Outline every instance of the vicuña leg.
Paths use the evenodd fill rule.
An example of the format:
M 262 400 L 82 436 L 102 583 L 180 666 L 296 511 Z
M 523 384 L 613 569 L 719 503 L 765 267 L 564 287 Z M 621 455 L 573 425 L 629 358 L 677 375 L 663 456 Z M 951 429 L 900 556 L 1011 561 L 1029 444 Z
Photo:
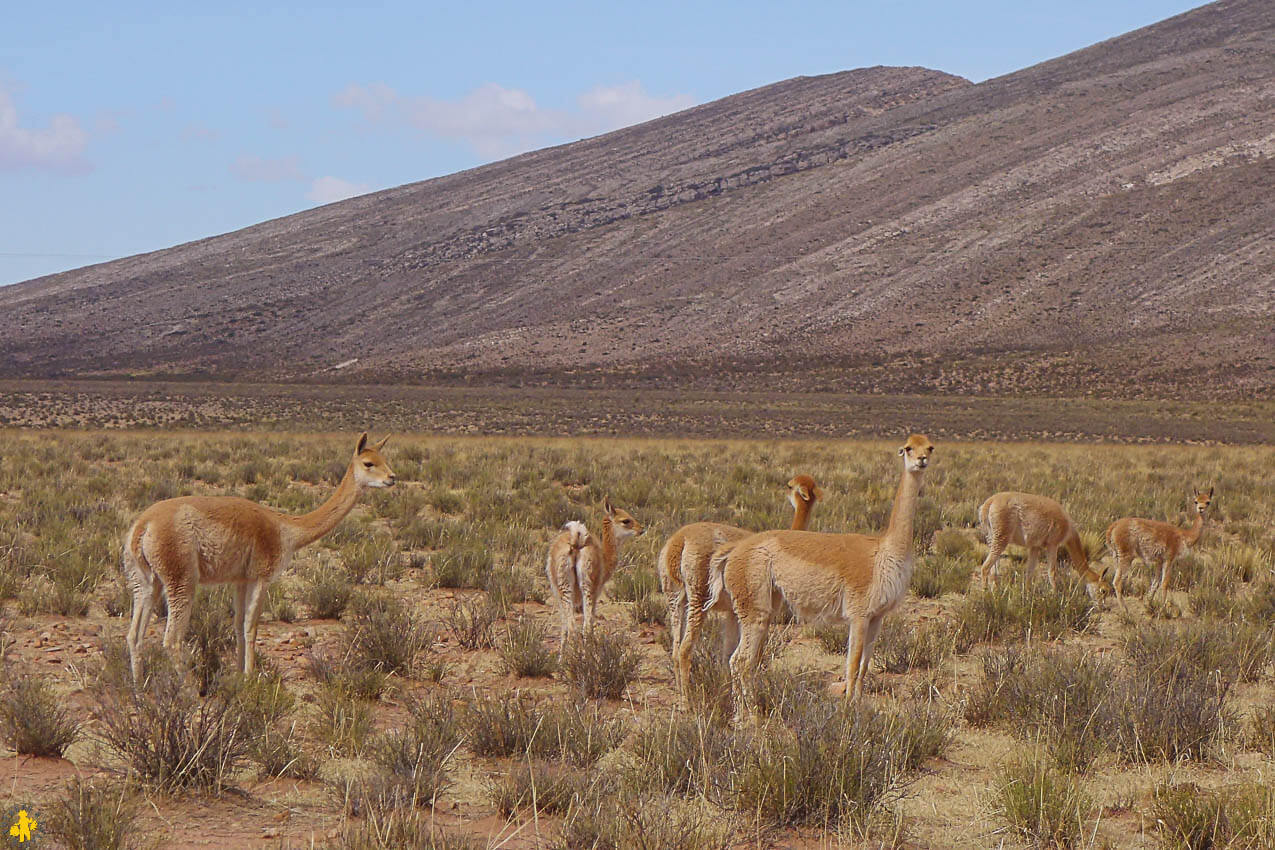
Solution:
M 1051 590 L 1057 592 L 1058 553 L 1058 547 L 1051 547 L 1046 550 L 1046 555 L 1049 572 L 1049 578 Z
M 667 594 L 667 619 L 671 640 L 671 656 L 675 664 L 679 653 L 679 649 L 684 637 L 688 614 L 687 601 L 688 597 L 685 585 L 677 590 Z
M 168 586 L 168 615 L 163 640 L 163 646 L 173 659 L 174 664 L 181 664 L 180 651 L 192 614 L 195 589 L 192 585 L 173 585 Z
M 576 581 L 569 573 L 559 591 L 560 637 L 560 648 L 559 655 L 561 659 L 574 626 L 576 603 Z
M 1162 572 L 1158 563 L 1154 561 L 1145 561 L 1146 564 L 1151 574 L 1151 578 L 1147 596 L 1153 599 L 1159 590 L 1162 579 Z
M 884 616 L 880 614 L 870 620 L 867 629 L 856 684 L 856 697 L 862 693 L 863 683 L 869 670 L 875 643 L 880 631 Z
M 998 563 L 1008 543 L 993 536 L 988 541 L 989 551 L 981 567 L 981 577 L 983 588 L 987 588 L 990 573 L 992 587 L 996 585 Z
M 1026 577 L 1026 584 L 1028 588 L 1034 587 L 1034 578 L 1040 552 L 1037 548 L 1029 547 L 1027 553 L 1026 565 L 1025 569 Z
M 242 672 L 246 674 L 252 674 L 255 669 L 255 647 L 260 614 L 266 596 L 267 580 L 258 580 L 249 584 L 245 602 L 244 626 L 245 634 L 245 657 Z
M 703 608 L 705 601 L 701 588 L 688 586 L 688 600 L 687 604 L 685 634 L 673 657 L 678 686 L 685 699 L 689 699 L 690 672 L 694 648 L 698 641 L 705 615 Z
M 247 653 L 246 642 L 247 633 L 245 627 L 245 618 L 246 600 L 249 587 L 247 582 L 240 582 L 233 585 L 232 592 L 232 599 L 234 614 L 234 631 L 239 671 L 244 672 L 246 665 L 246 657 Z
M 148 584 L 144 576 L 138 575 L 132 577 L 133 589 L 133 611 L 127 641 L 130 657 L 130 666 L 134 682 L 138 682 L 141 676 L 142 648 L 144 637 L 152 616 L 159 603 L 163 588 L 162 582 L 157 575 L 151 573 Z
M 1172 559 L 1166 557 L 1161 561 L 1160 575 L 1158 589 L 1162 594 L 1164 601 L 1168 602 L 1168 589 L 1172 566 Z
M 739 623 L 732 611 L 727 613 L 723 620 L 721 639 L 721 659 L 728 660 L 740 642 L 740 630 Z
M 582 599 L 582 607 L 583 633 L 587 635 L 591 633 L 596 613 L 596 606 L 599 589 L 594 586 L 595 570 L 587 568 L 579 570 Z
M 769 624 L 769 616 L 759 613 L 753 615 L 748 622 L 740 623 L 740 640 L 730 658 L 729 664 L 732 678 L 732 694 L 734 701 L 736 718 L 741 716 L 741 708 L 755 714 L 756 707 L 754 702 L 755 680 L 762 652 L 766 642 Z
M 867 655 L 871 625 L 871 621 L 867 616 L 855 615 L 851 622 L 848 639 L 846 662 L 846 683 L 844 697 L 847 702 L 852 701 L 857 698 L 862 673 Z

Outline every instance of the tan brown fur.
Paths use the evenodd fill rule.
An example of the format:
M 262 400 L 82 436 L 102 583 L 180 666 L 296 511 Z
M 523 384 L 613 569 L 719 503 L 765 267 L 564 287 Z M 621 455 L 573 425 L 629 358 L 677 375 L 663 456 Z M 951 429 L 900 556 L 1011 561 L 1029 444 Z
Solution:
M 742 539 L 754 532 L 720 523 L 701 522 L 684 526 L 672 534 L 657 557 L 657 572 L 668 603 L 668 623 L 672 639 L 671 656 L 674 662 L 677 682 L 683 694 L 688 694 L 691 659 L 707 609 L 729 613 L 723 637 L 723 654 L 729 656 L 738 640 L 738 629 L 727 595 L 718 593 L 709 609 L 704 606 L 709 596 L 710 561 L 714 551 L 722 545 Z M 788 501 L 795 509 L 791 529 L 806 530 L 814 506 L 824 494 L 810 475 L 799 474 L 787 481 Z
M 601 536 L 593 535 L 581 522 L 569 522 L 551 542 L 546 562 L 546 574 L 561 618 L 560 655 L 575 625 L 575 613 L 582 614 L 584 632 L 591 630 L 601 591 L 617 567 L 619 545 L 624 539 L 644 533 L 644 529 L 628 512 L 615 508 L 605 499 Z
M 1096 597 L 1107 588 L 1101 577 L 1090 567 L 1088 556 L 1075 525 L 1061 504 L 1050 498 L 1033 494 L 1005 491 L 990 496 L 979 508 L 979 522 L 988 544 L 988 552 L 980 570 L 981 579 L 984 587 L 995 583 L 997 563 L 1010 543 L 1027 548 L 1027 582 L 1033 582 L 1035 568 L 1041 554 L 1046 555 L 1051 589 L 1057 590 L 1057 563 L 1059 548 L 1066 548 L 1074 569 L 1085 582 L 1091 597 Z
M 1157 591 L 1163 590 L 1163 595 L 1167 600 L 1168 584 L 1173 563 L 1197 544 L 1202 534 L 1208 510 L 1214 494 L 1214 487 L 1205 492 L 1193 491 L 1195 514 L 1192 526 L 1184 529 L 1167 522 L 1134 517 L 1121 518 L 1107 528 L 1105 534 L 1106 546 L 1117 557 L 1113 581 L 1116 596 L 1123 604 L 1122 587 L 1124 570 L 1130 566 L 1135 558 L 1141 559 L 1152 570 L 1152 581 L 1147 595 L 1153 599 Z
M 295 551 L 327 534 L 346 516 L 365 487 L 391 487 L 396 479 L 381 453 L 388 437 L 371 447 L 363 433 L 338 488 L 326 502 L 310 514 L 291 516 L 242 498 L 221 496 L 187 496 L 157 502 L 142 512 L 126 534 L 122 556 L 123 569 L 133 594 L 133 612 L 127 640 L 133 677 L 140 677 L 141 648 L 149 621 L 162 593 L 168 598 L 168 616 L 162 645 L 171 653 L 178 653 L 190 619 L 195 592 L 199 584 L 234 583 L 235 636 L 240 670 L 250 674 L 255 668 L 254 648 L 260 611 L 267 585 L 287 568 Z
M 830 534 L 796 531 L 770 531 L 752 535 L 726 547 L 713 557 L 713 569 L 721 567 L 725 591 L 730 597 L 740 628 L 740 641 L 729 661 L 737 711 L 751 704 L 751 688 L 773 613 L 785 601 L 800 620 L 813 621 L 831 619 L 851 622 L 847 649 L 845 697 L 848 701 L 858 697 L 882 620 L 904 596 L 911 578 L 914 563 L 913 524 L 923 476 L 934 448 L 928 437 L 913 434 L 898 451 L 904 466 L 887 529 L 880 535 Z

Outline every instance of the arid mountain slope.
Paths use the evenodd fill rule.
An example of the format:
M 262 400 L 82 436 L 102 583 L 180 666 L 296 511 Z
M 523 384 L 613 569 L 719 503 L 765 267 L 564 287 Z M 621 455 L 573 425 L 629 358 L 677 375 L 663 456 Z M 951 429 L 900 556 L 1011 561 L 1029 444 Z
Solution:
M 1214 4 L 1052 61 L 977 85 L 925 69 L 875 68 L 778 83 L 615 133 L 351 200 L 203 241 L 0 289 L 0 376 L 210 373 L 243 378 L 510 379 L 556 382 L 679 382 L 687 385 L 890 391 L 1103 392 L 1131 395 L 1268 395 L 1275 382 L 1275 3 L 1235 0 Z

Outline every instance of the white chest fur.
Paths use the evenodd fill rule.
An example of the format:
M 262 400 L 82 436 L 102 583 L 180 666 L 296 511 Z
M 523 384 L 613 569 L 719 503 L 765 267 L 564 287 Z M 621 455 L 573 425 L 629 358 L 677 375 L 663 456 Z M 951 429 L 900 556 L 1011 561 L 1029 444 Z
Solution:
M 902 550 L 881 549 L 875 559 L 873 583 L 869 593 L 869 615 L 875 615 L 887 612 L 896 606 L 906 593 L 914 569 L 915 557 L 910 548 Z

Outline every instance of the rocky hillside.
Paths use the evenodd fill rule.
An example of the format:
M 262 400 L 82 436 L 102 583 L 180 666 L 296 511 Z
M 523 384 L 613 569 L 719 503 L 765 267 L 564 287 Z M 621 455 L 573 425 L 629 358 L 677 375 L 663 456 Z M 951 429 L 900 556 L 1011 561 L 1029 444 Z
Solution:
M 1275 377 L 1275 5 L 1265 0 L 1227 0 L 980 85 L 921 68 L 874 68 L 777 83 L 618 132 L 343 202 L 210 239 L 0 289 L 0 376 L 191 374 L 258 379 L 680 384 L 701 387 L 1221 396 L 1269 395 Z

